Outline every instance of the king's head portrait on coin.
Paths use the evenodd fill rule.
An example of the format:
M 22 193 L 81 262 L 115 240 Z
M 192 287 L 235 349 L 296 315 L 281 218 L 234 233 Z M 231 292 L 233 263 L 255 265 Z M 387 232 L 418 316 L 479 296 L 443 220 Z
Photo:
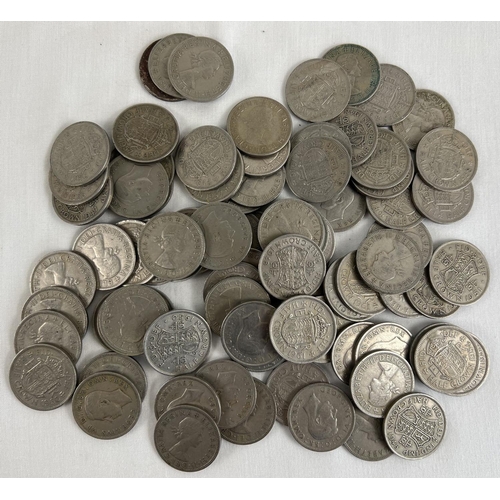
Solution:
M 91 392 L 85 396 L 84 403 L 84 409 L 85 413 L 90 420 L 94 420 L 112 422 L 121 416 L 123 412 L 123 407 L 129 404 L 132 400 L 120 389 L 116 389 L 113 391 L 107 391 L 99 390 Z

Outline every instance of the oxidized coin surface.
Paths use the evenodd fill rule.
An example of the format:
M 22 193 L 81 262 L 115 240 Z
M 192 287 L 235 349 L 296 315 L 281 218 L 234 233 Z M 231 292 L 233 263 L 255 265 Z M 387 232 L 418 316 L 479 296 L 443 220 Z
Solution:
M 51 172 L 64 184 L 68 186 L 81 186 L 97 179 L 105 170 L 109 162 L 111 147 L 110 141 L 105 131 L 98 124 L 83 121 L 75 123 L 64 129 L 55 140 L 50 153 L 50 160 Z
M 169 465 L 178 470 L 185 472 L 196 472 L 209 466 L 216 458 L 219 452 L 221 439 L 220 432 L 217 425 L 207 412 L 195 407 L 180 405 L 172 408 L 164 413 L 159 419 L 155 426 L 154 435 L 155 446 L 161 458 Z
M 167 156 L 173 151 L 179 140 L 179 129 L 176 119 L 166 108 L 153 104 L 145 103 L 132 106 L 123 111 L 116 119 L 113 128 L 113 141 L 116 148 L 122 156 L 134 162 L 143 163 L 155 162 Z
M 277 407 L 277 412 L 276 417 L 277 421 L 284 425 L 288 425 L 288 420 L 287 416 L 290 403 L 298 391 L 310 384 L 319 382 L 328 383 L 328 377 L 322 369 L 313 363 L 305 364 L 292 363 L 287 361 L 273 370 L 267 379 L 266 384 L 273 394 Z
M 221 416 L 221 405 L 217 394 L 213 388 L 207 383 L 195 376 L 185 375 L 181 375 L 171 379 L 161 387 L 156 397 L 154 408 L 157 420 L 164 413 L 174 407 L 182 405 L 194 406 L 207 412 L 217 424 Z
M 392 312 L 397 315 L 404 318 L 415 318 L 419 316 L 419 312 L 415 309 L 405 294 L 380 294 L 380 297 L 385 306 Z
M 367 461 L 378 461 L 383 460 L 392 455 L 392 451 L 388 446 L 384 436 L 383 423 L 381 419 L 371 417 L 363 413 L 355 408 L 355 426 L 351 435 L 344 445 L 348 451 L 358 458 Z
M 308 363 L 321 357 L 330 350 L 335 339 L 337 329 L 333 313 L 325 303 L 315 297 L 305 296 L 299 296 L 288 299 L 277 308 L 270 322 L 270 335 L 272 343 L 277 352 L 286 360 L 297 363 Z
M 246 257 L 244 258 L 242 262 L 246 262 L 254 266 L 254 267 L 258 267 L 258 264 L 260 260 L 262 254 L 261 250 L 255 248 L 251 248 L 248 253 Z
M 232 198 L 234 202 L 247 207 L 260 207 L 269 203 L 276 199 L 282 191 L 285 183 L 285 170 L 281 169 L 270 175 L 263 177 L 255 177 L 245 176 L 241 185 L 238 191 Z
M 366 353 L 381 350 L 394 352 L 398 354 L 402 357 L 408 359 L 409 348 L 412 340 L 411 334 L 406 328 L 394 323 L 386 322 L 374 325 L 365 331 L 359 339 L 355 349 L 355 360 L 362 358 Z
M 52 253 L 42 258 L 33 271 L 30 280 L 30 288 L 32 293 L 51 286 L 61 286 L 69 289 L 78 295 L 87 308 L 91 302 L 96 292 L 96 275 L 90 263 L 83 257 L 73 252 L 61 251 Z
M 54 197 L 60 202 L 67 205 L 79 205 L 95 198 L 102 192 L 108 179 L 109 174 L 107 168 L 97 179 L 87 184 L 80 186 L 67 186 L 60 181 L 51 170 L 49 173 L 49 183 L 50 189 Z
M 241 262 L 251 248 L 252 238 L 252 229 L 248 220 L 239 209 L 225 203 L 211 203 L 197 209 L 192 215 L 192 220 L 197 223 L 203 232 L 206 243 L 205 252 L 201 264 L 205 268 L 213 270 L 220 270 L 229 268 Z
M 306 201 L 319 203 L 327 201 L 339 195 L 347 185 L 351 175 L 351 164 L 349 156 L 344 147 L 336 139 L 324 138 L 316 138 L 312 137 L 301 142 L 292 150 L 286 168 L 286 178 L 288 186 L 296 196 Z
M 144 353 L 144 337 L 148 328 L 159 316 L 171 310 L 166 301 L 160 293 L 150 287 L 139 285 L 131 285 L 114 291 L 107 296 L 100 305 L 97 314 L 97 330 L 104 344 L 114 351 L 127 356 L 136 356 Z
M 341 44 L 330 49 L 323 57 L 327 59 L 333 60 L 342 66 L 346 72 L 350 82 L 351 92 L 349 104 L 356 105 L 366 101 L 375 93 L 379 85 L 381 76 L 381 70 L 380 65 L 376 57 L 369 50 L 362 46 L 354 44 Z
M 453 128 L 441 127 L 430 131 L 422 139 L 417 147 L 416 160 L 417 169 L 424 181 L 433 187 L 441 191 L 455 191 L 463 188 L 471 182 L 477 172 L 478 160 L 476 149 L 468 137 L 461 132 Z
M 485 293 L 489 283 L 489 267 L 485 257 L 481 251 L 472 244 L 465 241 L 456 240 L 445 243 L 436 249 L 431 259 L 429 266 L 430 281 L 437 294 L 447 302 L 457 305 L 468 305 L 474 303 Z
M 409 190 L 407 189 L 395 197 L 388 199 L 378 199 L 367 196 L 366 201 L 368 209 L 370 213 L 376 221 L 386 227 L 394 229 L 408 229 L 420 223 L 422 219 L 414 204 Z
M 11 365 L 9 373 L 9 380 L 12 391 L 18 400 L 30 408 L 38 410 L 52 410 L 64 404 L 72 395 L 76 386 L 77 376 L 74 364 L 65 352 L 54 346 L 43 344 L 36 344 L 26 348 L 17 354 Z
M 103 439 L 114 439 L 122 436 L 132 429 L 140 416 L 141 408 L 141 400 L 138 390 L 130 380 L 120 374 L 112 372 L 99 372 L 83 380 L 77 387 L 72 400 L 73 415 L 76 422 L 82 430 L 94 438 Z
M 354 402 L 363 413 L 376 418 L 383 418 L 391 405 L 397 398 L 414 390 L 414 375 L 408 362 L 398 354 L 388 351 L 377 351 L 368 354 L 357 363 L 353 371 L 350 382 L 351 391 Z
M 197 371 L 196 376 L 207 382 L 214 388 L 218 395 L 220 400 L 222 413 L 220 418 L 219 427 L 223 429 L 227 429 L 235 427 L 245 421 L 254 409 L 256 400 L 256 390 L 254 379 L 246 369 L 234 361 L 226 360 L 218 360 L 207 363 Z
M 325 258 L 320 248 L 312 241 L 300 235 L 286 235 L 274 239 L 264 250 L 259 263 L 259 272 L 262 284 L 270 294 L 281 300 L 298 295 L 312 295 L 321 286 L 326 270 Z
M 260 278 L 258 273 L 258 269 L 254 266 L 245 262 L 241 262 L 241 263 L 224 270 L 214 271 L 209 275 L 205 283 L 203 291 L 203 299 L 205 300 L 207 295 L 214 286 L 225 279 L 231 277 L 240 276 L 249 278 L 260 283 Z
M 233 107 L 228 116 L 226 128 L 233 139 L 237 148 L 248 155 L 257 156 L 267 156 L 276 153 L 285 147 L 290 138 L 292 130 L 292 122 L 290 114 L 282 104 L 272 99 L 265 97 L 251 97 L 240 102 Z
M 449 127 L 453 128 L 455 124 L 455 117 L 452 107 L 444 97 L 434 91 L 422 89 L 416 90 L 416 102 L 409 115 L 401 122 L 393 126 L 393 130 L 401 136 L 411 149 L 415 150 L 418 144 L 425 134 L 434 129 L 440 127 Z
M 274 368 L 283 361 L 282 357 L 277 353 L 271 341 L 270 334 L 270 323 L 276 308 L 264 302 L 253 301 L 241 304 L 230 311 L 222 323 L 220 334 L 223 347 L 231 358 L 251 371 L 266 371 Z
M 96 224 L 81 232 L 77 237 L 73 246 L 73 250 L 81 254 L 89 260 L 93 264 L 98 280 L 98 290 L 109 290 L 117 287 L 125 283 L 132 274 L 135 268 L 136 258 L 136 251 L 131 239 L 123 229 L 111 224 Z
M 166 212 L 151 218 L 146 224 L 139 238 L 138 255 L 146 269 L 156 277 L 166 280 L 178 280 L 186 278 L 195 272 L 201 263 L 205 252 L 205 239 L 201 228 L 190 216 L 177 212 Z
M 142 401 L 145 397 L 147 388 L 147 380 L 146 375 L 141 365 L 131 357 L 113 352 L 105 352 L 92 359 L 83 369 L 81 373 L 80 379 L 83 380 L 96 373 L 105 371 L 117 373 L 122 375 L 128 379 L 134 384 L 138 391 Z
M 216 40 L 205 37 L 191 37 L 176 45 L 168 59 L 168 74 L 171 83 L 176 91 L 185 98 L 195 101 L 204 102 L 215 100 L 226 92 L 231 84 L 234 73 L 234 67 L 232 57 L 226 48 Z
M 268 435 L 274 425 L 276 418 L 276 405 L 273 394 L 267 386 L 258 379 L 254 379 L 257 392 L 256 404 L 254 409 L 246 421 L 230 429 L 222 429 L 221 432 L 223 438 L 232 443 L 242 445 L 246 445 L 256 443 Z
M 290 150 L 290 142 L 289 142 L 279 151 L 269 156 L 255 157 L 248 155 L 242 155 L 243 162 L 244 164 L 245 174 L 251 176 L 266 176 L 277 172 L 286 162 L 289 156 Z
M 370 100 L 360 105 L 359 108 L 373 119 L 378 126 L 390 126 L 398 123 L 402 121 L 409 115 L 412 110 L 416 100 L 416 91 L 414 83 L 411 77 L 402 69 L 394 65 L 388 64 L 381 64 L 381 78 L 379 87 Z
M 287 103 L 294 114 L 304 120 L 312 122 L 323 122 L 333 119 L 343 111 L 349 102 L 351 91 L 351 87 L 348 75 L 342 66 L 332 60 L 322 59 L 312 59 L 302 63 L 293 70 L 287 79 L 285 91 Z
M 310 450 L 320 452 L 331 451 L 343 445 L 352 433 L 355 423 L 354 407 L 346 394 L 338 388 L 328 383 L 317 383 L 309 385 L 298 392 L 290 403 L 288 414 L 289 427 L 292 434 L 299 444 Z
M 421 255 L 415 242 L 402 231 L 388 229 L 374 232 L 363 241 L 356 252 L 356 263 L 360 276 L 373 290 L 383 293 L 402 293 L 412 288 L 419 281 L 424 269 Z
M 337 140 L 346 150 L 351 158 L 352 156 L 352 146 L 348 136 L 345 133 L 338 125 L 332 122 L 321 122 L 317 123 L 313 123 L 302 128 L 294 134 L 291 140 L 291 147 L 292 149 L 304 140 L 314 137 L 315 138 L 329 138 Z
M 211 344 L 211 332 L 208 324 L 203 317 L 191 311 L 185 310 L 174 310 L 155 318 L 148 328 L 144 337 L 144 353 L 151 366 L 160 373 L 172 376 L 190 373 L 196 370 L 207 357 Z
M 446 429 L 446 421 L 444 411 L 436 400 L 423 393 L 413 393 L 404 396 L 395 402 L 390 408 L 384 421 L 384 433 L 387 444 L 395 454 L 405 459 L 413 460 L 423 458 L 433 453 L 440 444 L 444 437 Z

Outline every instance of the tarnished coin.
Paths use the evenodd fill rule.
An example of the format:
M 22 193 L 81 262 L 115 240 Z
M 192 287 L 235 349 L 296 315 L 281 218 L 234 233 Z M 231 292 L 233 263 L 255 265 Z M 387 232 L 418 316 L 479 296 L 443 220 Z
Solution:
M 328 383 L 315 383 L 301 389 L 294 397 L 290 404 L 288 412 L 288 420 L 291 433 L 298 443 L 310 450 L 320 452 L 331 451 L 343 445 L 352 433 L 355 423 L 354 407 L 346 394 L 338 388 Z
M 246 216 L 251 226 L 252 230 L 252 241 L 251 248 L 259 249 L 260 251 L 261 247 L 260 244 L 258 240 L 258 227 L 260 219 L 260 213 L 258 217 L 256 214 L 250 213 L 251 214 L 246 214 Z
M 326 304 L 316 298 L 308 296 L 299 296 L 288 299 L 279 306 L 273 316 L 270 323 L 270 335 L 272 343 L 277 352 L 286 360 L 297 363 L 308 363 L 319 358 L 331 349 L 336 335 L 336 323 L 332 312 Z
M 302 63 L 293 70 L 287 79 L 285 91 L 287 103 L 293 113 L 303 120 L 313 122 L 323 122 L 333 119 L 343 111 L 350 101 L 351 87 L 348 75 L 342 66 L 332 60 L 322 59 L 312 59 Z
M 285 170 L 281 169 L 270 175 L 263 177 L 255 177 L 245 176 L 243 181 L 238 191 L 231 199 L 241 205 L 249 207 L 260 207 L 268 204 L 276 199 L 282 192 L 285 182 Z
M 148 329 L 159 316 L 168 312 L 170 308 L 163 296 L 158 292 L 150 287 L 139 285 L 131 285 L 114 291 L 107 296 L 100 305 L 97 314 L 97 329 L 99 335 L 106 346 L 117 353 L 127 356 L 136 356 L 144 353 L 144 337 Z
M 260 209 L 262 207 L 248 207 L 239 204 L 230 199 L 226 203 L 225 201 L 226 204 L 234 207 L 240 210 L 240 212 L 246 215 L 247 215 L 256 211 Z
M 53 287 L 41 289 L 30 296 L 23 307 L 21 316 L 23 320 L 28 316 L 36 312 L 49 310 L 58 312 L 69 318 L 77 329 L 81 338 L 83 338 L 87 330 L 88 324 L 88 317 L 87 312 L 80 298 L 74 293 L 66 288 L 53 286 Z
M 387 444 L 395 454 L 405 459 L 411 460 L 425 458 L 435 451 L 442 441 L 446 430 L 446 421 L 444 411 L 436 400 L 423 393 L 413 393 L 404 396 L 397 400 L 390 408 L 384 421 L 384 433 Z
M 264 288 L 258 283 L 250 278 L 242 277 L 229 277 L 220 282 L 211 289 L 206 296 L 205 305 L 206 318 L 210 326 L 213 333 L 219 334 L 222 323 L 229 312 L 237 306 L 245 302 L 255 301 L 270 302 L 270 297 Z
M 204 235 L 206 243 L 205 252 L 201 264 L 205 268 L 213 270 L 220 270 L 229 268 L 241 262 L 251 248 L 252 238 L 252 229 L 248 220 L 240 210 L 225 203 L 211 203 L 197 209 L 192 216 L 192 220 L 199 225 Z
M 43 344 L 36 344 L 24 349 L 16 355 L 11 365 L 9 373 L 9 380 L 12 391 L 19 401 L 30 408 L 43 411 L 52 410 L 61 406 L 70 399 L 76 386 L 77 376 L 75 366 L 67 354 L 55 346 Z
M 452 128 L 442 127 L 429 131 L 418 144 L 416 156 L 416 163 L 418 171 L 424 181 L 431 186 L 442 191 L 455 191 L 463 188 L 471 182 L 477 172 L 478 160 L 476 149 L 470 139 L 464 133 Z
M 388 64 L 380 64 L 380 83 L 379 87 L 370 99 L 359 106 L 361 110 L 370 116 L 379 127 L 394 125 L 402 121 L 409 115 L 412 110 L 416 100 L 416 89 L 412 78 L 402 69 L 394 65 Z
M 176 119 L 166 108 L 153 104 L 145 103 L 132 106 L 123 111 L 116 119 L 113 128 L 113 141 L 116 148 L 121 155 L 131 161 L 141 163 L 148 163 L 155 162 L 167 156 L 173 151 L 179 140 L 179 129 Z
M 114 352 L 105 352 L 92 359 L 83 369 L 81 373 L 80 380 L 84 380 L 90 376 L 103 371 L 117 373 L 122 375 L 128 379 L 134 384 L 138 391 L 142 400 L 144 400 L 147 389 L 147 380 L 146 375 L 141 365 L 131 357 L 122 355 Z
M 338 125 L 332 122 L 321 122 L 317 123 L 313 123 L 302 128 L 294 134 L 291 140 L 291 147 L 292 149 L 304 140 L 314 137 L 315 138 L 329 138 L 337 140 L 346 150 L 351 158 L 352 156 L 352 146 L 348 136 L 345 133 Z
M 276 153 L 285 147 L 290 138 L 292 129 L 292 122 L 290 114 L 282 104 L 272 99 L 265 97 L 251 97 L 240 102 L 233 107 L 228 116 L 226 128 L 233 139 L 238 149 L 251 156 L 268 156 Z
M 279 151 L 269 156 L 256 157 L 248 155 L 242 155 L 243 162 L 244 164 L 245 174 L 249 176 L 257 176 L 257 177 L 270 175 L 281 169 L 288 159 L 290 151 L 290 142 L 289 142 Z
M 251 371 L 266 371 L 274 368 L 284 360 L 274 349 L 270 336 L 270 322 L 276 308 L 264 302 L 251 301 L 241 304 L 230 311 L 222 323 L 220 334 L 223 347 L 227 353 L 232 359 Z
M 363 413 L 376 418 L 383 418 L 392 404 L 397 398 L 414 390 L 414 375 L 408 362 L 398 354 L 388 351 L 377 351 L 368 354 L 357 363 L 353 371 L 350 382 L 351 391 L 354 402 Z
M 311 295 L 318 290 L 322 283 L 326 272 L 326 265 L 325 258 L 321 250 L 314 242 L 300 235 L 286 235 L 274 239 L 270 244 L 266 246 L 259 262 L 259 274 L 264 288 L 272 295 L 281 300 L 298 295 Z
M 85 257 L 93 264 L 98 280 L 98 290 L 109 290 L 117 287 L 125 283 L 132 274 L 135 268 L 136 258 L 136 251 L 131 239 L 123 229 L 111 224 L 96 224 L 81 232 L 77 237 L 73 246 L 73 250 L 81 254 Z
M 120 437 L 129 432 L 136 424 L 141 412 L 141 400 L 138 390 L 130 380 L 120 374 L 112 372 L 99 372 L 84 379 L 77 387 L 72 400 L 72 407 L 74 419 L 81 429 L 92 437 L 100 439 L 112 439 Z
M 217 425 L 221 416 L 221 405 L 216 392 L 210 385 L 197 377 L 188 375 L 181 375 L 171 379 L 161 387 L 156 397 L 154 408 L 157 420 L 164 413 L 174 407 L 185 405 L 194 406 L 203 410 L 210 415 Z
M 276 418 L 276 405 L 273 394 L 267 386 L 258 379 L 254 379 L 256 387 L 257 393 L 255 408 L 245 422 L 230 429 L 222 429 L 221 432 L 223 438 L 232 443 L 242 445 L 246 445 L 255 443 L 263 439 L 271 430 L 274 425 Z
M 422 218 L 420 214 L 417 210 L 414 204 L 409 190 L 407 189 L 395 197 L 388 199 L 379 199 L 368 197 L 366 199 L 368 210 L 375 220 L 384 226 L 393 229 L 407 229 L 413 227 L 421 222 Z
M 172 408 L 164 413 L 159 419 L 155 426 L 154 437 L 155 446 L 160 456 L 166 463 L 174 468 L 183 472 L 196 472 L 209 466 L 216 458 L 219 452 L 221 440 L 220 432 L 217 425 L 207 412 L 195 407 L 186 405 L 180 405 Z
M 419 281 L 424 269 L 421 255 L 415 242 L 402 231 L 388 229 L 374 232 L 363 241 L 356 252 L 356 265 L 361 277 L 373 290 L 383 293 L 402 293 L 412 288 Z
M 392 451 L 388 446 L 384 436 L 383 423 L 381 419 L 374 418 L 367 415 L 355 408 L 355 427 L 350 437 L 344 444 L 345 448 L 352 454 L 360 459 L 372 462 L 383 460 L 392 455 Z
M 465 241 L 456 240 L 445 243 L 436 249 L 431 259 L 429 266 L 430 281 L 437 294 L 447 302 L 457 305 L 468 305 L 474 303 L 485 293 L 489 283 L 489 267 L 486 259 L 482 252 L 472 244 Z
M 320 247 L 325 257 L 325 262 L 329 262 L 332 259 L 335 252 L 336 244 L 336 239 L 334 231 L 329 221 L 323 215 L 323 220 L 326 230 L 326 237 L 325 244 L 321 247 Z
M 262 251 L 258 249 L 252 248 L 251 248 L 246 256 L 243 260 L 242 262 L 246 262 L 252 265 L 257 268 L 262 254 Z
M 30 289 L 32 293 L 51 286 L 61 286 L 69 289 L 78 295 L 87 308 L 91 302 L 96 292 L 96 275 L 90 263 L 83 257 L 73 252 L 61 251 L 47 255 L 39 261 L 32 272 L 30 280 Z
M 419 312 L 414 308 L 411 302 L 407 298 L 406 294 L 380 294 L 380 297 L 385 306 L 392 312 L 397 315 L 404 318 L 415 318 L 419 316 Z
M 212 361 L 204 365 L 197 371 L 196 376 L 208 383 L 214 388 L 220 399 L 222 412 L 219 424 L 219 428 L 226 429 L 233 428 L 242 423 L 247 419 L 254 409 L 256 400 L 256 389 L 253 377 L 250 374 L 244 367 L 233 361 L 223 359 Z
M 416 175 L 412 185 L 412 197 L 416 207 L 420 213 L 432 221 L 441 224 L 446 224 L 455 222 L 464 218 L 471 210 L 474 200 L 474 192 L 472 183 L 456 191 L 444 191 L 438 190 L 424 183 L 421 179 L 419 175 Z
M 49 173 L 49 183 L 50 189 L 54 197 L 61 203 L 67 205 L 79 205 L 90 201 L 98 196 L 103 190 L 109 177 L 109 173 L 107 169 L 96 179 L 91 182 L 81 186 L 68 186 L 62 183 L 55 175 L 51 169 Z
M 371 51 L 362 46 L 354 44 L 342 44 L 334 47 L 327 52 L 323 57 L 327 59 L 333 60 L 342 66 L 346 72 L 350 82 L 351 92 L 349 104 L 356 105 L 366 101 L 376 92 L 380 82 L 381 76 L 381 69 L 378 61 Z
M 158 161 L 161 163 L 165 170 L 169 179 L 169 183 L 171 187 L 176 176 L 176 169 L 175 162 L 172 155 L 170 155 L 165 158 Z M 170 190 L 169 197 L 171 196 L 172 192 L 172 187 Z
M 338 141 L 328 138 L 309 138 L 299 143 L 292 151 L 286 167 L 286 178 L 288 186 L 295 195 L 305 201 L 319 203 L 327 201 L 339 195 L 347 185 L 351 175 L 351 164 L 349 156 L 346 150 Z
M 255 266 L 242 261 L 241 263 L 224 270 L 214 271 L 209 275 L 205 283 L 203 291 L 203 297 L 204 301 L 212 288 L 217 284 L 227 278 L 237 276 L 246 277 L 258 282 L 260 281 L 258 270 Z
M 50 164 L 52 173 L 66 186 L 80 186 L 90 183 L 102 175 L 109 163 L 111 148 L 110 141 L 105 131 L 98 124 L 83 121 L 72 124 L 63 130 L 54 141 L 50 155 Z
M 168 77 L 175 90 L 184 97 L 194 101 L 205 102 L 215 100 L 226 92 L 231 84 L 234 73 L 234 67 L 232 57 L 226 48 L 219 42 L 213 39 L 205 37 L 191 37 L 176 45 L 168 59 Z
M 405 328 L 395 323 L 386 322 L 373 325 L 360 336 L 356 345 L 354 357 L 356 361 L 363 357 L 366 353 L 383 350 L 397 353 L 403 358 L 408 359 L 409 349 L 412 339 L 411 333 Z
M 420 141 L 426 133 L 436 128 L 443 127 L 449 127 L 453 128 L 455 124 L 455 117 L 452 107 L 444 97 L 434 91 L 422 89 L 416 90 L 416 101 L 409 115 L 401 122 L 393 126 L 393 130 L 401 136 L 408 145 L 410 149 L 416 149 Z
M 158 162 L 146 165 L 138 165 L 119 156 L 110 163 L 110 174 L 114 189 L 113 197 L 110 208 L 114 213 L 123 217 L 140 219 L 151 216 L 164 205 L 168 197 L 170 189 L 169 177 L 163 166 Z

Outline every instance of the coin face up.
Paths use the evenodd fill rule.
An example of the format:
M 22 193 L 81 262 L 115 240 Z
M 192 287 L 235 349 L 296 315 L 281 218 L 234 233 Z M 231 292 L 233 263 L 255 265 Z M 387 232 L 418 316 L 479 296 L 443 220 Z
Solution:
M 328 138 L 337 140 L 346 150 L 351 158 L 353 153 L 352 149 L 352 145 L 346 133 L 335 123 L 333 121 L 329 122 L 313 123 L 302 128 L 294 134 L 291 140 L 291 147 L 292 149 L 305 139 L 313 138 Z
M 413 227 L 421 222 L 422 218 L 413 201 L 409 189 L 405 190 L 396 196 L 389 199 L 377 199 L 369 197 L 366 199 L 368 210 L 375 220 L 389 228 L 403 230 Z
M 355 350 L 355 359 L 358 360 L 363 357 L 366 353 L 378 350 L 385 350 L 397 353 L 404 358 L 408 359 L 409 348 L 412 340 L 411 334 L 406 328 L 394 323 L 387 322 L 383 323 L 379 323 L 371 327 L 367 330 L 359 337 Z

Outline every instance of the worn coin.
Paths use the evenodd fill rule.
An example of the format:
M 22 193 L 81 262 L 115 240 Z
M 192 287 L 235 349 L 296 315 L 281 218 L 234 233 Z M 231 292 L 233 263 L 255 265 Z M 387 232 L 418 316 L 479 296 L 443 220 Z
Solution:
M 292 149 L 305 139 L 313 138 L 321 138 L 325 137 L 337 140 L 346 150 L 351 158 L 352 156 L 352 146 L 348 136 L 345 133 L 336 123 L 330 122 L 321 122 L 317 123 L 313 123 L 302 128 L 294 134 L 291 140 L 291 147 Z
M 176 176 L 176 169 L 175 162 L 173 156 L 174 155 L 170 155 L 165 158 L 158 161 L 161 163 L 165 170 L 168 176 L 170 185 L 171 187 Z M 169 197 L 171 196 L 173 189 L 171 188 L 170 190 Z
M 262 254 L 261 250 L 255 248 L 251 248 L 246 256 L 243 260 L 242 262 L 245 262 L 250 264 L 257 268 Z
M 11 365 L 9 373 L 9 380 L 12 391 L 18 400 L 31 409 L 42 410 L 52 410 L 61 406 L 70 399 L 76 386 L 77 376 L 75 366 L 67 354 L 55 346 L 43 344 L 36 344 L 24 349 L 16 355 Z
M 269 156 L 254 157 L 246 154 L 242 156 L 245 174 L 249 176 L 257 176 L 257 177 L 270 175 L 281 169 L 288 159 L 290 151 L 290 142 L 289 142 L 279 151 Z
M 406 318 L 414 318 L 419 317 L 419 313 L 413 306 L 405 294 L 385 294 L 381 293 L 380 297 L 382 301 L 388 310 L 401 317 Z
M 260 279 L 258 269 L 254 266 L 245 262 L 243 262 L 224 270 L 214 271 L 209 275 L 205 283 L 203 291 L 203 297 L 204 301 L 212 288 L 217 284 L 227 278 L 237 276 L 246 277 L 258 282 L 260 282 Z
M 409 190 L 407 189 L 395 197 L 388 199 L 379 199 L 368 197 L 366 199 L 368 210 L 375 220 L 384 226 L 393 229 L 407 229 L 413 227 L 421 222 L 422 218 L 420 214 L 417 210 L 414 204 Z
M 332 259 L 335 252 L 336 244 L 336 239 L 334 231 L 328 219 L 322 215 L 324 224 L 326 229 L 326 237 L 325 244 L 321 247 L 320 247 L 325 257 L 325 263 Z
M 252 241 L 251 248 L 259 249 L 260 251 L 261 247 L 260 244 L 258 240 L 258 227 L 260 219 L 261 214 L 260 213 L 258 217 L 256 214 L 250 213 L 252 214 L 246 214 L 246 216 L 251 226 L 252 230 Z
M 411 334 L 406 328 L 394 323 L 387 322 L 374 325 L 365 331 L 360 337 L 356 345 L 354 357 L 357 361 L 367 353 L 381 350 L 394 352 L 398 354 L 402 357 L 408 359 L 409 348 L 412 340 Z
M 273 174 L 263 177 L 255 177 L 245 176 L 241 185 L 238 191 L 232 198 L 233 201 L 241 205 L 249 207 L 260 207 L 269 203 L 276 199 L 282 191 L 285 183 L 285 172 L 283 168 Z

